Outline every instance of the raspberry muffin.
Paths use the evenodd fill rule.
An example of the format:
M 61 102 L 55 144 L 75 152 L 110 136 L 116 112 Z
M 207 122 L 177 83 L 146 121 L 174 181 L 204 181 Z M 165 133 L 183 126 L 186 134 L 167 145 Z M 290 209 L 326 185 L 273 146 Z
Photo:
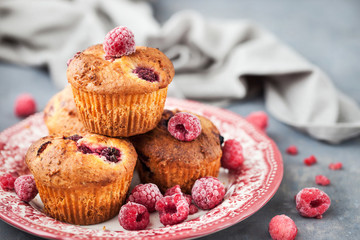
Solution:
M 157 49 L 143 46 L 134 47 L 135 51 L 131 50 L 128 55 L 118 56 L 109 56 L 104 50 L 109 43 L 105 43 L 92 46 L 80 53 L 76 54 L 69 64 L 67 71 L 67 78 L 72 87 L 75 101 L 81 119 L 86 128 L 91 132 L 114 137 L 126 137 L 144 133 L 154 128 L 161 118 L 167 93 L 167 88 L 174 76 L 174 69 L 171 61 L 162 52 Z M 121 44 L 121 40 L 118 39 L 115 43 Z
M 212 122 L 204 117 L 196 116 L 200 119 L 202 129 L 200 135 L 195 139 L 191 141 L 182 141 L 178 140 L 171 135 L 168 130 L 168 122 L 170 118 L 180 111 L 176 110 L 174 111 L 164 110 L 162 117 L 156 128 L 151 131 L 141 135 L 131 137 L 131 140 L 138 154 L 138 161 L 137 168 L 142 182 L 151 182 L 156 184 L 163 193 L 167 189 L 176 185 L 180 185 L 181 189 L 186 193 L 190 193 L 193 185 L 197 179 L 207 176 L 213 176 L 217 178 L 221 164 L 220 161 L 222 153 L 220 141 L 221 137 L 218 130 Z
M 134 148 L 128 140 L 111 138 L 94 134 L 86 134 L 84 135 L 75 135 L 67 137 L 59 136 L 49 136 L 42 138 L 31 145 L 26 155 L 26 163 L 34 177 L 41 198 L 44 204 L 44 209 L 47 214 L 61 221 L 81 225 L 86 225 L 99 223 L 107 220 L 117 215 L 121 206 L 125 199 L 133 174 L 136 163 L 137 155 Z
M 82 123 L 79 119 L 79 116 L 75 104 L 70 84 L 68 86 L 58 93 L 51 98 L 44 110 L 44 121 L 48 129 L 50 135 L 55 134 L 63 134 L 82 133 L 86 133 L 87 131 Z

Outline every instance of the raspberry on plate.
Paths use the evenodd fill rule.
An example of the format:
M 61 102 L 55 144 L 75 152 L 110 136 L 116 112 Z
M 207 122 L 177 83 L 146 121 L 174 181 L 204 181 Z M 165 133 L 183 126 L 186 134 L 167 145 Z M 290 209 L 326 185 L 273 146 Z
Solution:
M 242 165 L 244 161 L 243 152 L 242 146 L 240 142 L 234 139 L 230 139 L 226 141 L 225 141 L 224 145 L 222 148 L 221 166 L 228 169 L 232 170 L 236 170 L 237 169 Z
M 286 152 L 290 155 L 297 155 L 298 154 L 298 150 L 296 146 L 294 145 L 290 145 L 286 150 Z
M 191 195 L 187 194 L 184 194 L 181 190 L 180 186 L 179 185 L 175 185 L 174 187 L 167 189 L 164 195 L 165 196 L 170 196 L 176 194 L 182 194 L 185 198 L 187 202 L 189 205 L 189 215 L 196 214 L 194 213 L 198 212 L 198 209 L 195 204 L 192 203 L 192 199 Z
M 289 217 L 283 214 L 282 215 L 278 215 L 272 218 L 269 224 L 269 232 L 273 240 L 291 240 L 295 239 L 298 230 L 293 220 Z
M 168 122 L 168 130 L 171 135 L 177 139 L 181 141 L 191 141 L 197 138 L 201 133 L 201 123 L 198 117 L 192 114 L 185 112 L 180 112 L 174 115 Z
M 0 176 L 0 186 L 1 186 L 3 190 L 9 191 L 10 190 L 14 190 L 14 183 L 16 179 L 16 177 L 15 177 L 11 174 L 9 173 L 7 173 Z
M 310 166 L 318 162 L 317 161 L 317 160 L 315 156 L 313 155 L 312 155 L 309 157 L 304 159 L 304 164 L 308 166 Z
M 330 184 L 330 181 L 326 176 L 322 175 L 317 175 L 315 178 L 315 180 L 316 184 L 326 186 Z
M 183 194 L 179 185 L 176 185 L 172 187 L 168 189 L 167 189 L 164 195 L 165 196 L 169 196 L 173 195 L 177 193 Z
M 34 177 L 31 175 L 24 175 L 17 178 L 14 183 L 14 187 L 15 191 L 18 196 L 22 201 L 29 202 L 36 196 L 38 192 L 35 182 Z
M 26 117 L 36 112 L 36 103 L 32 95 L 30 94 L 25 93 L 18 96 L 15 102 L 15 109 L 14 109 L 16 117 Z
M 330 207 L 331 201 L 328 195 L 324 192 L 316 188 L 303 188 L 296 196 L 296 208 L 300 214 L 301 215 L 305 217 L 322 219 L 322 214 L 326 212 L 329 207 Z
M 172 225 L 183 222 L 188 217 L 189 213 L 189 205 L 187 201 L 183 195 L 178 193 L 170 196 L 166 196 L 162 198 L 158 201 L 156 203 L 156 210 L 159 211 L 160 221 L 163 225 Z
M 125 55 L 129 55 L 135 52 L 135 44 L 134 35 L 131 30 L 130 30 L 126 27 L 122 26 L 118 26 L 107 33 L 104 40 L 103 47 L 107 57 L 117 58 L 121 57 Z
M 150 213 L 155 211 L 155 205 L 157 201 L 163 197 L 159 189 L 156 184 L 150 183 L 146 183 L 148 184 L 140 184 L 135 187 L 128 198 L 128 201 L 138 203 L 143 205 L 147 208 Z
M 342 163 L 341 162 L 337 162 L 335 163 L 330 163 L 329 165 L 329 169 L 334 170 L 338 170 L 342 169 Z
M 131 202 L 128 202 L 128 203 L 122 206 L 119 213 L 118 218 L 120 224 L 124 229 L 129 230 L 140 230 L 145 229 L 148 225 L 150 221 L 149 217 L 149 213 L 146 207 L 140 204 Z
M 225 188 L 224 186 L 217 178 L 213 177 L 204 177 L 199 179 L 198 179 L 193 186 L 191 194 L 194 201 L 196 205 L 200 208 L 204 210 L 211 209 L 215 207 L 221 203 L 223 201 L 225 193 Z
M 253 112 L 249 114 L 246 118 L 247 121 L 264 131 L 265 131 L 268 125 L 268 117 L 266 113 L 262 111 L 256 111 L 258 112 Z

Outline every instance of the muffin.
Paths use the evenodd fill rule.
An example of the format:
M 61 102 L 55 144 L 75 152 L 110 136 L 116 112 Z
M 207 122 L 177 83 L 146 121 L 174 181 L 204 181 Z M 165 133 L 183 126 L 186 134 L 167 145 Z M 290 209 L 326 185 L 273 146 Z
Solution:
M 58 220 L 79 225 L 86 225 L 99 223 L 110 219 L 118 214 L 119 210 L 125 199 L 133 174 L 136 163 L 137 155 L 132 145 L 128 140 L 111 138 L 94 134 L 87 134 L 83 135 L 75 135 L 67 137 L 53 135 L 42 138 L 30 146 L 26 156 L 26 163 L 31 172 L 34 176 L 37 187 L 44 206 L 45 213 Z
M 91 132 L 114 137 L 126 137 L 144 133 L 154 128 L 160 120 L 164 107 L 168 86 L 172 80 L 174 75 L 174 69 L 172 63 L 162 52 L 157 49 L 148 47 L 136 47 L 135 52 L 129 55 L 118 58 L 108 58 L 104 52 L 102 43 L 97 45 L 92 46 L 80 53 L 76 54 L 69 64 L 67 71 L 68 82 L 71 84 L 76 105 L 82 121 L 85 127 Z
M 212 122 L 204 117 L 197 115 L 201 123 L 202 130 L 199 136 L 192 141 L 188 142 L 179 141 L 170 134 L 167 129 L 167 125 L 170 118 L 175 114 L 181 111 L 177 110 L 173 111 L 165 110 L 162 115 L 161 120 L 153 130 L 144 134 L 136 136 L 130 138 L 138 154 L 138 159 L 137 170 L 140 176 L 141 181 L 155 183 L 163 191 L 178 184 L 184 192 L 190 193 L 193 185 L 198 178 L 209 176 L 217 177 L 218 175 L 221 163 L 220 161 L 222 154 L 221 145 L 220 141 L 221 137 L 218 130 Z
M 79 119 L 79 116 L 75 104 L 73 97 L 72 90 L 70 85 L 69 85 L 51 98 L 44 110 L 44 121 L 48 129 L 50 135 L 55 134 L 64 134 L 68 135 L 74 133 L 86 133 L 87 131 L 83 124 Z

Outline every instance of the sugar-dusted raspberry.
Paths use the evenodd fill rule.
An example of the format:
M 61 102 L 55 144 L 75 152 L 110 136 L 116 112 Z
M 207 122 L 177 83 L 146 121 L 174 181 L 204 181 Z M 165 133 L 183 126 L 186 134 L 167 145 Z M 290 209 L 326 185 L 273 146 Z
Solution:
M 181 141 L 191 141 L 197 138 L 201 133 L 201 123 L 198 117 L 192 114 L 184 112 L 178 112 L 180 113 L 176 113 L 173 117 L 171 117 L 168 123 L 168 129 L 169 133 L 177 139 Z
M 262 111 L 257 111 L 249 114 L 246 118 L 247 121 L 259 128 L 265 131 L 268 125 L 268 117 L 266 113 Z
M 168 189 L 167 189 L 164 195 L 165 196 L 170 196 L 178 193 L 183 194 L 179 185 L 176 185 L 172 187 Z
M 149 82 L 155 82 L 159 81 L 159 75 L 151 69 L 149 68 L 142 67 L 138 67 L 134 69 L 133 72 L 134 73 L 138 75 L 138 77 Z
M 147 208 L 150 213 L 155 211 L 155 205 L 157 201 L 163 197 L 159 189 L 156 184 L 150 183 L 146 183 L 148 184 L 140 184 L 136 186 L 135 187 L 128 198 L 128 201 L 133 202 L 135 202 L 143 205 Z
M 36 103 L 32 95 L 30 94 L 25 93 L 18 96 L 15 102 L 15 109 L 14 109 L 16 117 L 26 117 L 36 112 Z
M 224 186 L 217 178 L 213 177 L 204 177 L 197 180 L 196 181 L 193 186 L 191 194 L 193 200 L 198 207 L 204 210 L 211 209 L 215 207 L 221 203 L 223 201 L 225 193 L 225 188 Z
M 289 217 L 283 214 L 282 215 L 278 215 L 272 218 L 269 224 L 269 231 L 270 235 L 273 240 L 294 240 L 297 234 L 297 228 L 293 220 Z
M 0 176 L 0 186 L 1 186 L 3 190 L 9 191 L 10 190 L 14 190 L 14 183 L 16 179 L 16 177 L 9 173 L 7 173 Z
M 308 166 L 310 166 L 318 162 L 317 161 L 317 160 L 315 156 L 313 155 L 312 155 L 309 157 L 304 159 L 304 164 Z
M 238 168 L 242 165 L 244 161 L 243 152 L 242 146 L 240 142 L 234 139 L 230 139 L 226 141 L 225 141 L 224 145 L 222 148 L 221 166 L 228 169 L 233 170 L 239 169 Z
M 35 183 L 34 177 L 31 175 L 22 175 L 16 179 L 14 183 L 14 187 L 15 191 L 18 196 L 22 201 L 29 202 L 37 195 L 38 191 L 36 186 Z
M 195 204 L 191 203 L 189 206 L 189 215 L 191 215 L 197 213 L 199 210 Z
M 286 150 L 287 153 L 291 155 L 297 155 L 298 154 L 298 150 L 296 146 L 294 145 L 290 145 Z
M 149 213 L 146 207 L 140 204 L 131 202 L 128 202 L 128 203 L 122 206 L 119 213 L 118 218 L 120 224 L 124 229 L 129 230 L 140 230 L 145 229 L 148 225 L 150 221 L 149 217 Z
M 328 208 L 330 207 L 331 201 L 328 195 L 324 192 L 316 188 L 303 188 L 296 196 L 296 208 L 300 214 L 301 215 L 305 217 L 314 218 L 312 217 L 321 219 L 322 218 L 322 214 L 327 211 Z
M 172 225 L 183 222 L 188 217 L 189 213 L 189 205 L 187 201 L 183 195 L 178 193 L 170 196 L 166 196 L 162 198 L 158 201 L 156 203 L 156 210 L 159 211 L 160 221 L 162 224 L 167 225 Z
M 317 175 L 315 178 L 315 180 L 316 184 L 326 186 L 330 184 L 330 181 L 326 176 L 322 175 Z
M 121 26 L 120 26 L 113 29 L 107 33 L 104 40 L 103 47 L 105 52 L 108 57 L 118 58 L 123 56 L 125 55 L 129 55 L 135 52 L 135 44 L 134 35 L 131 30 L 130 31 L 127 27 Z
M 330 168 L 328 169 L 334 170 L 338 170 L 342 169 L 342 163 L 341 162 L 338 162 L 334 163 L 330 163 L 328 167 Z

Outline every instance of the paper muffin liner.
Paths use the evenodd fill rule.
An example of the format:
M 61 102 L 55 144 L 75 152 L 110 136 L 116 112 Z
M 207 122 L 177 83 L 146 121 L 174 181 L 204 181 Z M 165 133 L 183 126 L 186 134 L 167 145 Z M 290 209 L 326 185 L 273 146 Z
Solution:
M 45 186 L 35 179 L 38 190 L 43 203 L 45 213 L 58 220 L 69 223 L 79 225 L 88 225 L 103 222 L 112 218 L 118 214 L 121 206 L 124 202 L 129 188 L 132 176 L 132 173 L 115 182 L 104 186 L 80 186 L 77 188 L 61 188 Z
M 92 92 L 86 92 L 72 86 L 75 101 L 81 120 L 86 128 L 91 132 L 114 137 L 127 137 L 147 132 L 155 128 L 161 117 L 164 108 L 167 92 L 167 87 L 153 92 L 144 94 L 120 95 L 114 94 L 110 95 L 106 94 L 99 94 Z

